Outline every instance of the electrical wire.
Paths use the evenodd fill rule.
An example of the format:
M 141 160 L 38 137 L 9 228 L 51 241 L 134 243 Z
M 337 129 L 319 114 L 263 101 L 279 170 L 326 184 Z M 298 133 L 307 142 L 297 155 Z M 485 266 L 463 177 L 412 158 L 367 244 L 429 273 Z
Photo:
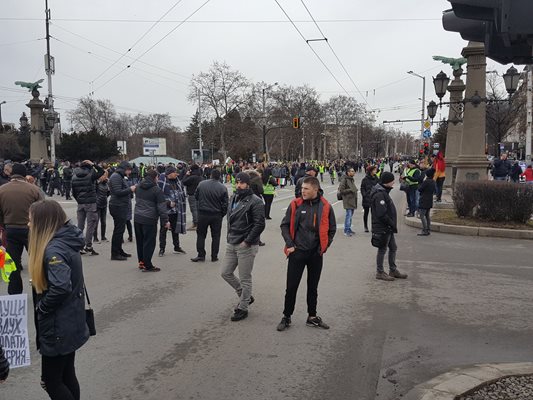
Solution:
M 357 85 L 344 65 L 326 37 L 318 24 L 303 0 L 300 0 L 302 4 L 308 13 L 315 25 L 318 29 L 323 38 L 325 39 L 326 43 L 344 71 L 348 77 L 354 87 L 368 107 L 372 109 L 366 98 L 362 93 Z
M 46 38 L 36 38 L 38 39 L 34 39 L 21 41 L 6 43 L 0 43 L 0 47 L 15 45 L 23 44 L 27 43 L 31 43 L 37 41 L 43 40 Z
M 212 0 L 207 0 L 197 8 L 182 22 L 181 22 L 161 38 L 151 46 L 139 56 L 133 60 L 130 64 L 116 74 L 111 78 L 101 85 L 94 90 L 94 93 L 108 84 L 115 79 L 125 71 L 131 67 L 137 61 L 144 56 L 154 48 L 171 34 L 180 27 L 188 20 L 192 17 L 199 11 L 208 3 Z
M 150 33 L 161 20 L 173 10 L 176 6 L 180 4 L 183 0 L 179 0 L 171 6 L 157 21 L 152 24 L 148 30 L 144 32 L 144 33 L 133 45 L 129 47 L 127 51 L 125 52 L 102 72 L 98 76 L 92 80 L 92 84 L 96 81 L 121 60 L 128 53 L 143 39 Z
M 274 0 L 290 22 L 291 22 L 293 26 L 302 38 L 324 67 L 329 73 L 337 83 L 350 98 L 350 96 L 349 92 L 346 89 L 319 55 L 313 48 L 309 43 L 305 37 L 295 24 L 287 13 L 278 1 L 279 0 Z

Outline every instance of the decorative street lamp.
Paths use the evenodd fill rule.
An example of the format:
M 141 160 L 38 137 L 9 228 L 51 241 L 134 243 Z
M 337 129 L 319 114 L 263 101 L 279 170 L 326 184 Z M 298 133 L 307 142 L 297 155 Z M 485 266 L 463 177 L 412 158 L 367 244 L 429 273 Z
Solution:
M 24 111 L 22 114 L 22 115 L 19 120 L 21 128 L 24 130 L 28 125 L 28 119 Z
M 506 89 L 510 97 L 511 96 L 512 96 L 517 89 L 520 75 L 517 70 L 514 66 L 511 66 L 506 72 L 503 76 L 504 81 Z
M 432 100 L 428 103 L 427 108 L 429 118 L 433 121 L 436 115 L 438 107 L 437 103 Z
M 450 80 L 448 76 L 442 71 L 434 78 L 433 77 L 433 82 L 436 94 L 439 98 L 440 99 L 442 99 L 446 93 Z

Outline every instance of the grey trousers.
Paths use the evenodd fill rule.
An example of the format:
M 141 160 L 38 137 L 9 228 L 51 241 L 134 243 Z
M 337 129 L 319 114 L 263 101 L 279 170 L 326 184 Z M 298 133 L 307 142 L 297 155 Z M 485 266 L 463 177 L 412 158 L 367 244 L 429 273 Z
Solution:
M 388 247 L 389 251 L 388 257 L 389 269 L 391 272 L 397 269 L 395 262 L 396 257 L 397 247 L 393 233 L 389 233 L 387 239 L 386 244 L 382 247 L 378 248 L 377 257 L 377 272 L 379 273 L 384 272 L 384 258 Z
M 86 247 L 92 247 L 92 241 L 95 230 L 98 222 L 98 218 L 96 202 L 91 204 L 78 204 L 77 213 L 78 228 L 83 232 L 85 227 L 85 223 L 87 220 L 87 229 L 85 232 L 85 243 Z
M 192 196 L 188 196 L 188 201 L 190 209 L 192 215 L 193 225 L 197 226 L 198 224 L 198 216 L 197 203 L 195 198 L 193 194 Z
M 423 233 L 429 233 L 431 229 L 430 209 L 419 209 L 419 213 L 422 224 L 422 229 Z
M 258 245 L 255 245 L 244 247 L 227 243 L 226 250 L 223 264 L 221 270 L 221 276 L 235 290 L 240 299 L 238 308 L 245 311 L 249 308 L 248 307 L 252 293 L 252 272 L 254 260 L 258 250 Z M 235 276 L 234 272 L 238 265 L 239 269 L 239 279 Z

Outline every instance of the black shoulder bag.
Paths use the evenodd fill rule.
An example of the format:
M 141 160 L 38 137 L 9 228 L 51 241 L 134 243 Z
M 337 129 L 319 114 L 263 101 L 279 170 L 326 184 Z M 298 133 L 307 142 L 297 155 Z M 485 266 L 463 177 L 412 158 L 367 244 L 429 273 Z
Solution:
M 87 301 L 88 308 L 86 310 L 85 308 L 86 319 L 86 323 L 89 329 L 89 333 L 91 337 L 92 336 L 96 335 L 95 321 L 94 316 L 94 312 L 92 308 L 91 309 L 91 305 L 86 287 L 84 284 L 84 289 Z

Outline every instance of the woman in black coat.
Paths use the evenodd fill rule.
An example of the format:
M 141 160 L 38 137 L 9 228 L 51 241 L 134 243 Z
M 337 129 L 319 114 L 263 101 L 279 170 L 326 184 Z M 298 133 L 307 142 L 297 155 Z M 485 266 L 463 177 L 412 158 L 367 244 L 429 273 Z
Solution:
M 9 364 L 5 356 L 3 348 L 2 347 L 0 343 L 0 382 L 2 382 L 6 380 L 8 376 L 9 372 Z
M 366 168 L 366 175 L 363 179 L 361 185 L 361 193 L 363 198 L 362 203 L 364 211 L 363 219 L 365 232 L 369 232 L 368 225 L 368 221 L 369 211 L 371 207 L 371 196 L 370 196 L 372 188 L 377 184 L 379 180 L 377 176 L 376 177 L 377 167 L 373 165 Z
M 30 209 L 29 262 L 29 268 L 33 286 L 37 340 L 37 346 L 42 356 L 42 385 L 52 399 L 80 399 L 80 390 L 74 367 L 75 353 L 89 339 L 89 332 L 85 317 L 84 281 L 80 251 L 84 245 L 84 238 L 82 232 L 68 221 L 65 213 L 60 205 L 52 200 L 43 200 L 33 204 Z

